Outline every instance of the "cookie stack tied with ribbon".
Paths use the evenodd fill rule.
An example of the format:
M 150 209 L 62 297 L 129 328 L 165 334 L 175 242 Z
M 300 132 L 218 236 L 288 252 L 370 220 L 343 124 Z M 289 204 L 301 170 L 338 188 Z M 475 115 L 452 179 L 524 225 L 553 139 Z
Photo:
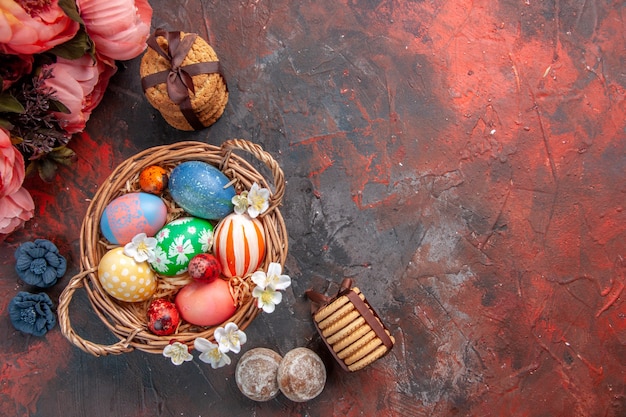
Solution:
M 345 279 L 336 297 L 330 298 L 312 290 L 307 290 L 306 294 L 312 302 L 312 317 L 319 334 L 333 356 L 344 370 L 352 372 L 360 370 L 386 355 L 394 345 L 395 340 L 358 288 L 352 286 L 351 279 Z
M 140 72 L 143 90 L 147 99 L 161 114 L 168 124 L 177 129 L 189 131 L 202 129 L 216 122 L 223 112 L 228 100 L 228 92 L 226 82 L 221 72 L 219 60 L 214 50 L 206 41 L 196 34 L 185 33 L 180 31 L 168 32 L 162 29 L 157 29 L 147 41 L 149 47 L 141 60 Z

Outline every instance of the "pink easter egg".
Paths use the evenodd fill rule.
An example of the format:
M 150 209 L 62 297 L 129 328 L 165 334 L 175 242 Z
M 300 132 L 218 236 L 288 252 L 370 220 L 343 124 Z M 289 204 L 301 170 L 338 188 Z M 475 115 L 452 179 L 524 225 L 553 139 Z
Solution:
M 236 312 L 236 306 L 230 291 L 228 282 L 220 278 L 209 282 L 195 281 L 184 286 L 178 293 L 175 300 L 175 304 L 183 319 L 189 323 L 201 326 L 214 326 L 222 323 L 231 317 Z

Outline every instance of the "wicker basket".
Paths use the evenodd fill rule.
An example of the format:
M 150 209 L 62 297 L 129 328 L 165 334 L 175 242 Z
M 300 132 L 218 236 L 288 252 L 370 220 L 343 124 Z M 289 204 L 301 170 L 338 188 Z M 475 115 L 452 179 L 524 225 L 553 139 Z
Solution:
M 266 270 L 271 261 L 284 265 L 288 248 L 288 237 L 284 221 L 278 208 L 284 194 L 284 175 L 276 161 L 258 145 L 239 139 L 224 141 L 222 146 L 218 147 L 200 142 L 182 142 L 147 149 L 126 160 L 116 168 L 104 182 L 90 204 L 82 224 L 80 239 L 81 272 L 72 278 L 60 296 L 58 310 L 59 323 L 63 334 L 70 342 L 82 350 L 96 356 L 127 353 L 135 349 L 160 355 L 173 338 L 192 347 L 195 337 L 202 337 L 213 340 L 213 331 L 219 326 L 202 327 L 183 322 L 174 335 L 158 336 L 148 331 L 146 313 L 148 301 L 141 303 L 127 303 L 116 300 L 104 291 L 97 276 L 97 270 L 100 259 L 112 246 L 105 241 L 100 232 L 99 223 L 102 213 L 109 202 L 120 195 L 135 190 L 139 173 L 148 166 L 157 165 L 170 169 L 182 162 L 193 160 L 203 161 L 218 167 L 233 183 L 237 190 L 249 189 L 255 181 L 263 188 L 272 189 L 269 209 L 259 217 L 264 226 L 266 238 L 266 257 L 261 267 Z M 93 310 L 120 342 L 109 345 L 96 344 L 77 335 L 70 323 L 69 306 L 75 291 L 84 288 Z M 260 312 L 251 293 L 251 284 L 248 276 L 231 282 L 231 289 L 238 304 L 237 312 L 227 321 L 236 323 L 241 330 L 245 329 Z M 191 281 L 185 273 L 176 281 L 159 279 L 158 296 L 171 297 L 181 287 Z M 248 152 L 268 167 L 272 174 L 271 188 L 265 178 L 245 159 L 233 153 L 236 149 Z M 185 214 L 179 210 L 169 210 L 173 219 Z

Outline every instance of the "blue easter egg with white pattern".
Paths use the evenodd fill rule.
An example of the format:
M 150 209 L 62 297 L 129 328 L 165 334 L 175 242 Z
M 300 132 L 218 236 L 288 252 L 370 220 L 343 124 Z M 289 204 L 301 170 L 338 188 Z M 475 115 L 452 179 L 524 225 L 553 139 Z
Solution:
M 219 220 L 232 212 L 234 207 L 231 200 L 236 193 L 233 185 L 225 186 L 231 181 L 219 169 L 208 163 L 201 161 L 188 161 L 180 164 L 173 169 L 169 178 L 169 190 L 173 201 L 191 215 L 195 217 L 212 220 Z

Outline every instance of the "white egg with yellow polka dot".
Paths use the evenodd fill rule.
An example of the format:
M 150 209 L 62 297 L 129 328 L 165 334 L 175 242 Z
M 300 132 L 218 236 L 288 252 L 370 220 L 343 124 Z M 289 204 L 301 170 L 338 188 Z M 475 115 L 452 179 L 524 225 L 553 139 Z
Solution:
M 131 257 L 124 254 L 122 246 L 109 251 L 102 257 L 98 266 L 98 275 L 100 283 L 105 291 L 113 297 L 119 300 L 127 302 L 138 302 L 147 300 L 154 294 L 157 285 L 155 274 L 147 262 L 137 262 Z

